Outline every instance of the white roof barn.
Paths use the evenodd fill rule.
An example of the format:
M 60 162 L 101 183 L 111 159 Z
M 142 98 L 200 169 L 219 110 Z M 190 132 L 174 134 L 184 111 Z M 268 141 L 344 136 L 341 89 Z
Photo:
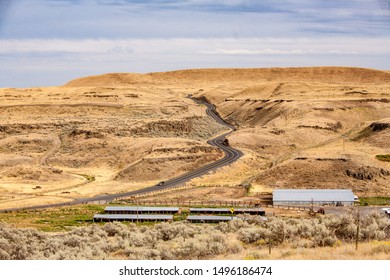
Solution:
M 321 204 L 350 205 L 354 205 L 355 197 L 352 190 L 342 189 L 278 189 L 273 191 L 273 204 L 276 205 L 306 204 Z

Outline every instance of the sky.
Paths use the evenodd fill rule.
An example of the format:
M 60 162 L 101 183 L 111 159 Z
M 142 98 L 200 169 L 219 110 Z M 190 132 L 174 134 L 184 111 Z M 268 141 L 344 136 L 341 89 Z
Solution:
M 246 0 L 41 0 L 0 0 L 0 87 L 28 87 L 61 85 L 76 77 L 116 72 L 132 72 L 143 73 L 195 68 L 223 68 L 325 66 L 354 66 L 390 70 L 390 0 Z

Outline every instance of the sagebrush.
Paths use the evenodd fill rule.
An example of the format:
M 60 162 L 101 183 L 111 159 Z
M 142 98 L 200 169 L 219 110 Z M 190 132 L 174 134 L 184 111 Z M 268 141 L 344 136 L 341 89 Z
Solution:
M 250 245 L 258 248 L 262 246 L 288 244 L 294 248 L 304 248 L 336 246 L 342 242 L 350 243 L 356 241 L 357 223 L 357 216 L 351 213 L 341 216 L 329 215 L 308 219 L 271 217 L 266 221 L 259 220 L 253 217 L 246 217 L 246 220 L 236 220 L 216 225 L 204 224 L 200 225 L 183 222 L 163 223 L 152 225 L 144 225 L 124 224 L 116 222 L 77 228 L 69 232 L 51 234 L 32 229 L 17 229 L 5 224 L 0 224 L 0 260 L 48 259 L 128 259 L 141 260 L 198 259 L 205 259 L 239 253 Z M 359 238 L 360 242 L 375 240 L 390 240 L 390 220 L 383 215 L 377 214 L 361 216 Z

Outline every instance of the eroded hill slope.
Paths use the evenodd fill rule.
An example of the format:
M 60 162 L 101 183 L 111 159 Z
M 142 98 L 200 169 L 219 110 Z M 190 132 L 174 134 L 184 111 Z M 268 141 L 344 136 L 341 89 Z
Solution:
M 375 156 L 390 154 L 389 122 L 390 110 L 390 72 L 371 69 L 340 67 L 309 67 L 302 68 L 234 69 L 202 69 L 143 74 L 123 73 L 107 74 L 76 79 L 61 87 L 22 89 L 0 89 L 2 117 L 0 121 L 0 208 L 58 202 L 100 194 L 121 192 L 141 188 L 197 168 L 222 157 L 222 153 L 206 144 L 206 140 L 220 133 L 225 129 L 206 116 L 203 107 L 186 98 L 188 94 L 206 99 L 215 104 L 220 115 L 238 128 L 229 138 L 230 145 L 242 150 L 246 155 L 237 162 L 191 182 L 193 186 L 232 187 L 232 192 L 209 192 L 208 196 L 197 195 L 197 191 L 175 193 L 177 197 L 189 196 L 200 199 L 233 198 L 247 199 L 248 193 L 244 186 L 251 184 L 251 194 L 284 187 L 301 188 L 351 188 L 360 195 L 389 195 L 389 162 L 380 160 Z

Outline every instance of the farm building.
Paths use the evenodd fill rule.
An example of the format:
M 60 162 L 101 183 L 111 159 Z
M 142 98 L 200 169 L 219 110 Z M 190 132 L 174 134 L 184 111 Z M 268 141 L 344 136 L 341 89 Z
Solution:
M 353 205 L 356 198 L 351 190 L 343 189 L 342 190 L 338 189 L 278 189 L 273 191 L 273 205 L 309 205 L 307 204 L 325 205 L 349 206 Z
M 93 218 L 94 222 L 101 222 L 106 221 L 104 222 L 119 221 L 126 221 L 135 222 L 139 221 L 142 222 L 149 221 L 153 222 L 160 221 L 172 221 L 173 219 L 173 215 L 150 215 L 140 214 L 136 215 L 120 214 L 95 214 Z
M 266 214 L 265 213 L 264 209 L 260 208 L 190 208 L 190 212 L 196 214 L 232 214 L 232 210 L 234 215 L 235 214 L 245 214 L 256 215 L 260 215 L 264 216 Z
M 107 206 L 105 209 L 105 213 L 110 214 L 152 214 L 174 214 L 178 213 L 179 209 L 178 207 L 150 207 L 130 206 Z
M 237 217 L 233 216 L 221 216 L 195 215 L 191 215 L 187 217 L 187 221 L 194 223 L 213 223 L 226 222 L 237 219 Z

